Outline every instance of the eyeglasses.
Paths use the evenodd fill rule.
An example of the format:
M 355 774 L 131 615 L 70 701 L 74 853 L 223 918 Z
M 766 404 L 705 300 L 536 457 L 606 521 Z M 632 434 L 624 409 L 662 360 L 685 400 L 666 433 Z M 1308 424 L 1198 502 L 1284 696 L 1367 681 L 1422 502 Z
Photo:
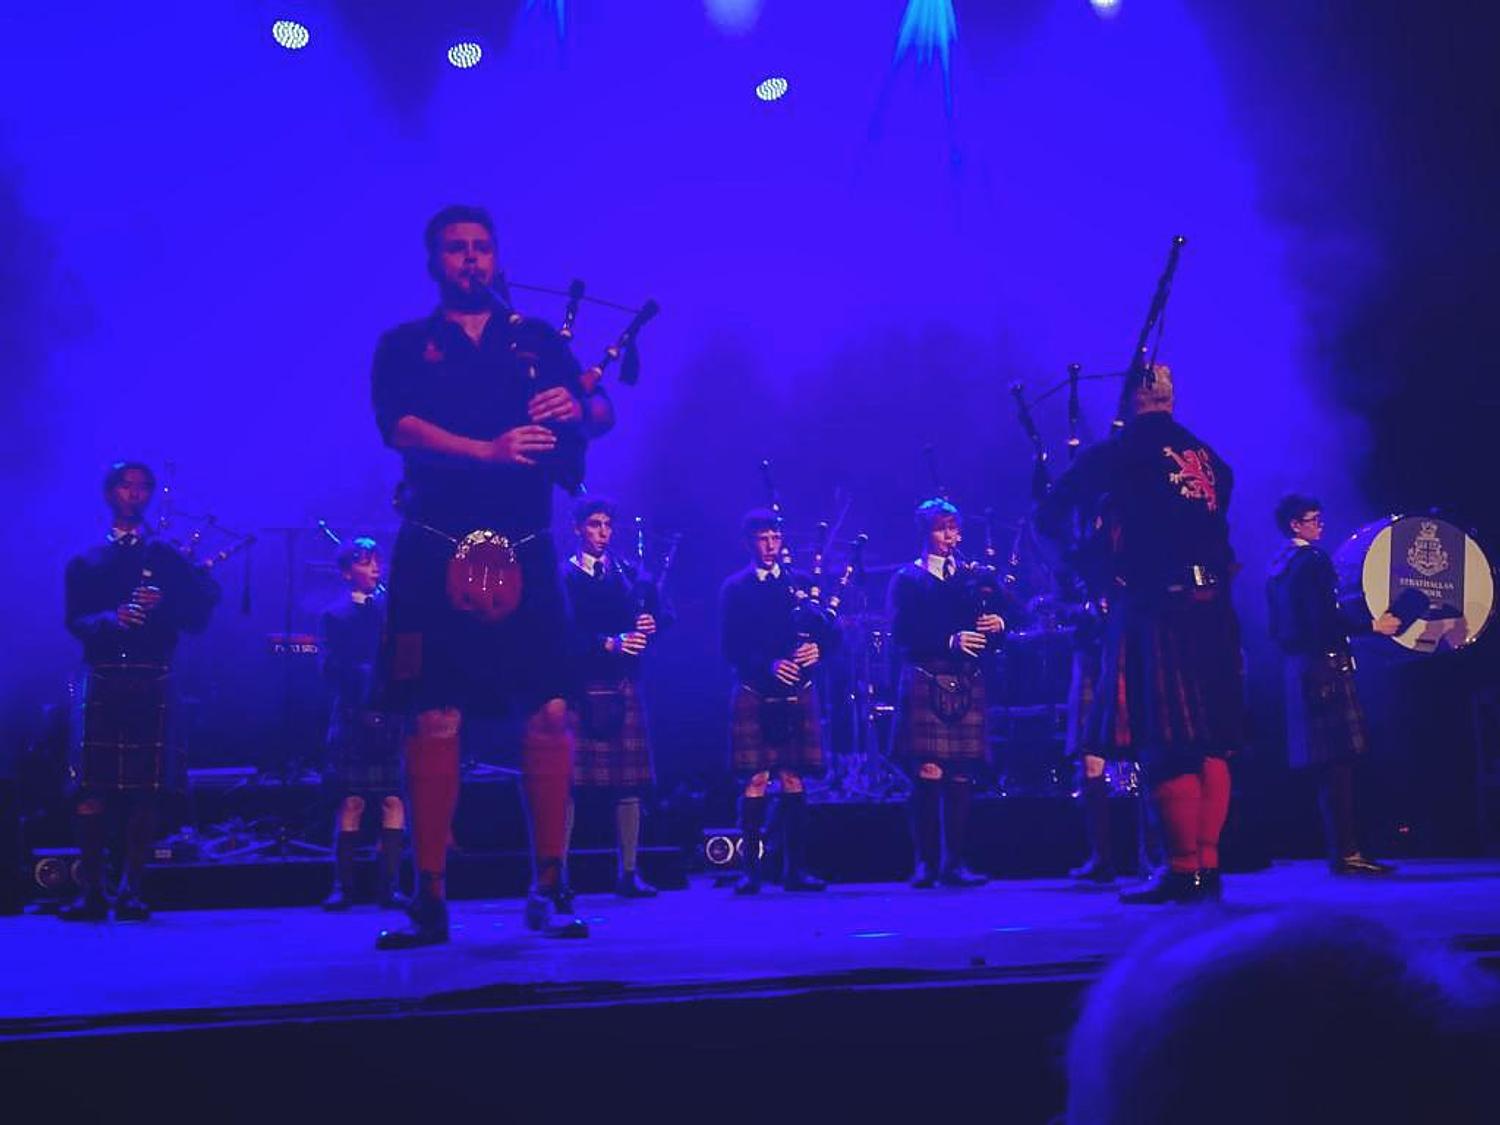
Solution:
M 1315 513 L 1299 518 L 1293 521 L 1295 523 L 1319 526 L 1323 526 L 1324 520 L 1321 513 Z

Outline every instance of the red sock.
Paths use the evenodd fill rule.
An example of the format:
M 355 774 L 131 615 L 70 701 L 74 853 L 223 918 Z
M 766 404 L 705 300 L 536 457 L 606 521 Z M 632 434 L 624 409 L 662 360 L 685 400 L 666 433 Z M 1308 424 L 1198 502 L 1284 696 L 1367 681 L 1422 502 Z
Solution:
M 523 736 L 521 757 L 522 783 L 527 805 L 538 885 L 551 886 L 558 878 L 565 848 L 567 809 L 571 788 L 573 765 L 573 740 L 565 722 L 559 723 L 539 713 L 529 721 Z
M 1201 802 L 1197 837 L 1200 863 L 1204 869 L 1217 869 L 1219 865 L 1218 845 L 1229 807 L 1231 790 L 1231 777 L 1226 759 L 1209 757 L 1204 760 L 1201 772 Z
M 457 734 L 439 737 L 415 735 L 407 739 L 405 747 L 408 785 L 410 794 L 413 847 L 417 868 L 424 877 L 422 884 L 424 890 L 439 898 L 444 894 L 443 880 L 453 818 L 459 794 L 460 743 Z
M 1197 871 L 1199 867 L 1198 841 L 1202 787 L 1199 774 L 1184 774 L 1157 784 L 1153 790 L 1153 798 L 1158 808 L 1169 854 L 1169 863 L 1172 871 L 1188 873 Z

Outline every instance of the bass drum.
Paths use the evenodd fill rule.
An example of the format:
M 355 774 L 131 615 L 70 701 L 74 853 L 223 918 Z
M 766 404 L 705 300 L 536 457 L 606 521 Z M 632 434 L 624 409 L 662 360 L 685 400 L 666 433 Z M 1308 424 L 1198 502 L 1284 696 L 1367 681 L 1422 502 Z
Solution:
M 1404 628 L 1389 640 L 1407 651 L 1420 654 L 1461 649 L 1475 642 L 1489 624 L 1494 611 L 1494 569 L 1479 544 L 1463 529 L 1435 515 L 1393 516 L 1362 527 L 1334 553 L 1341 603 L 1351 614 L 1363 611 L 1373 618 L 1389 611 L 1401 619 Z

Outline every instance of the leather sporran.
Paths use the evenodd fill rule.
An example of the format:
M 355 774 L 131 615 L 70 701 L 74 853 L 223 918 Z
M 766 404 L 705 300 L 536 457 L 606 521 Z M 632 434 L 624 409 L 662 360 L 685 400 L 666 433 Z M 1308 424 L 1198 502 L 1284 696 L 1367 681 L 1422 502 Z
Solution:
M 522 592 L 522 570 L 514 548 L 506 537 L 490 530 L 477 530 L 464 537 L 459 543 L 447 566 L 446 591 L 449 602 L 455 609 L 489 624 L 498 623 L 512 614 L 520 603 Z
M 586 688 L 580 702 L 580 723 L 582 736 L 593 741 L 609 742 L 617 738 L 623 732 L 626 715 L 626 692 L 618 687 L 591 687 Z
M 803 720 L 802 706 L 798 697 L 762 696 L 759 702 L 759 719 L 762 738 L 767 746 L 784 747 L 791 744 L 800 730 Z
M 970 677 L 947 673 L 928 673 L 929 703 L 932 711 L 944 724 L 953 725 L 963 720 L 973 704 L 973 689 Z

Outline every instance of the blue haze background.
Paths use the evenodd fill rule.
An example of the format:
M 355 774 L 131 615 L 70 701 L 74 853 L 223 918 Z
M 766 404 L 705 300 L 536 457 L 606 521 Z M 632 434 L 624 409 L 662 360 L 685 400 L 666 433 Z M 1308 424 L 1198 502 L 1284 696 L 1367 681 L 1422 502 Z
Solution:
M 931 489 L 920 451 L 932 442 L 955 500 L 1012 522 L 1024 513 L 1031 456 L 1006 390 L 1017 379 L 1036 392 L 1077 361 L 1092 373 L 1123 366 L 1173 233 L 1188 234 L 1162 351 L 1179 376 L 1179 415 L 1233 463 L 1240 481 L 1233 512 L 1262 746 L 1279 743 L 1274 661 L 1263 643 L 1259 578 L 1276 541 L 1267 512 L 1292 487 L 1322 495 L 1336 536 L 1385 511 L 1445 504 L 1473 523 L 1493 527 L 1494 501 L 1472 468 L 1496 415 L 1488 385 L 1495 101 L 1476 62 L 1484 27 L 1409 15 L 1398 5 L 1125 0 L 1117 19 L 1101 21 L 1083 0 L 959 1 L 949 106 L 939 68 L 893 57 L 902 0 L 741 4 L 749 25 L 726 31 L 697 0 L 569 1 L 561 37 L 549 3 L 320 3 L 58 3 L 0 15 L 0 291 L 8 405 L 0 466 L 14 510 L 1 522 L 13 642 L 0 657 L 9 753 L 35 728 L 40 703 L 59 696 L 77 656 L 60 623 L 62 563 L 104 529 L 98 479 L 118 456 L 176 465 L 179 504 L 262 535 L 252 557 L 250 614 L 240 613 L 244 569 L 227 567 L 225 601 L 208 636 L 185 643 L 182 664 L 196 698 L 199 761 L 236 762 L 278 753 L 275 712 L 284 673 L 262 639 L 289 619 L 300 630 L 335 589 L 313 522 L 389 534 L 397 459 L 379 444 L 368 406 L 368 361 L 378 333 L 431 307 L 419 236 L 428 214 L 454 200 L 490 206 L 511 278 L 560 287 L 577 275 L 598 295 L 632 303 L 654 295 L 665 310 L 643 335 L 644 375 L 637 389 L 616 389 L 620 426 L 591 452 L 590 483 L 657 527 L 686 532 L 673 582 L 683 626 L 661 644 L 652 673 L 663 772 L 709 771 L 722 761 L 724 688 L 712 622 L 716 584 L 738 562 L 737 517 L 763 498 L 755 466 L 771 457 L 796 537 L 850 496 L 849 532 L 867 530 L 876 563 L 911 556 L 910 507 Z M 584 309 L 579 352 L 591 360 L 621 325 L 614 312 Z M 270 19 L 287 13 L 312 26 L 312 46 L 290 54 L 270 42 Z M 1089 432 L 1104 433 L 1114 387 L 1095 382 L 1084 399 Z M 441 52 L 458 36 L 484 44 L 484 64 L 462 73 Z M 1061 463 L 1063 396 L 1036 411 Z M 789 78 L 789 96 L 764 105 L 750 91 L 771 73 Z M 559 318 L 561 301 L 522 294 L 525 311 Z

